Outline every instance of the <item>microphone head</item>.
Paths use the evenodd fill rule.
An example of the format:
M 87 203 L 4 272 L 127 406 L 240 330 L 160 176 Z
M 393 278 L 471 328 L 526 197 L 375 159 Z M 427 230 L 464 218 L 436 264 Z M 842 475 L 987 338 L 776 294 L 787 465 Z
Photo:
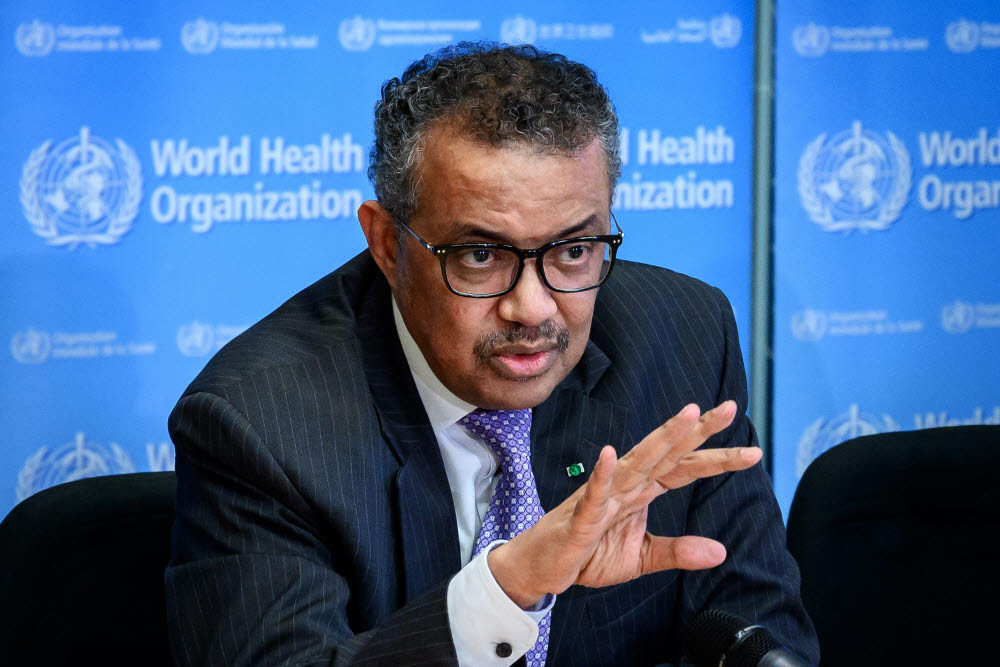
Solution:
M 761 659 L 771 650 L 779 647 L 779 643 L 766 629 L 756 626 L 736 615 L 720 610 L 706 610 L 695 617 L 685 632 L 684 648 L 685 656 L 698 667 L 707 666 L 717 667 L 721 659 L 725 656 L 724 667 L 757 667 Z

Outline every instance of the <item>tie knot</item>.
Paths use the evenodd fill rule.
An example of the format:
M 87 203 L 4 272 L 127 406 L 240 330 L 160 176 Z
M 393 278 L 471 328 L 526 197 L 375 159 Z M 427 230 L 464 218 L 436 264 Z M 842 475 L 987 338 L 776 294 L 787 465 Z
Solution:
M 495 452 L 499 455 L 504 451 L 514 454 L 528 454 L 530 446 L 531 409 L 521 409 L 519 410 L 477 410 L 462 418 L 460 422 L 469 432 L 480 437 Z

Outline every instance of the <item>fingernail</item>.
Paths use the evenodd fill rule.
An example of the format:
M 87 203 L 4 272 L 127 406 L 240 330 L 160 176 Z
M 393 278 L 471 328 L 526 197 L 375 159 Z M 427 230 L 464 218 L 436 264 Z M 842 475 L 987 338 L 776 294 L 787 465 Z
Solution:
M 711 558 L 722 562 L 726 556 L 726 548 L 721 543 L 713 542 L 708 545 L 707 551 Z

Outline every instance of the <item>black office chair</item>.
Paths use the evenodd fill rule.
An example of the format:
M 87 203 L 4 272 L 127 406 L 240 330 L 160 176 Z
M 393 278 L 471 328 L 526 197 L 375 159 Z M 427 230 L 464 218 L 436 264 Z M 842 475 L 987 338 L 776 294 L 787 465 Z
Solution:
M 169 558 L 170 531 L 174 514 L 175 477 L 173 472 L 128 474 L 84 479 L 46 489 L 22 501 L 0 524 L 0 663 L 8 665 L 171 665 L 167 636 L 164 597 L 163 572 Z
M 818 630 L 823 666 L 908 665 L 982 665 L 996 660 L 998 608 L 1000 601 L 1000 426 L 961 426 L 863 436 L 841 444 L 822 454 L 806 469 L 793 499 L 787 527 L 788 548 L 801 567 L 803 601 Z

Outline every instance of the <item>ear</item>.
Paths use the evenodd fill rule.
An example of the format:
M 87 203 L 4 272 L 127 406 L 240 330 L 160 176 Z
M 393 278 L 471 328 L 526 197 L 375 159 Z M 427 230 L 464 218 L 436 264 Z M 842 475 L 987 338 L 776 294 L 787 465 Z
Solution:
M 398 259 L 397 227 L 391 215 L 375 200 L 364 201 L 358 210 L 358 218 L 367 241 L 372 256 L 389 283 L 391 288 L 395 289 L 397 263 Z

